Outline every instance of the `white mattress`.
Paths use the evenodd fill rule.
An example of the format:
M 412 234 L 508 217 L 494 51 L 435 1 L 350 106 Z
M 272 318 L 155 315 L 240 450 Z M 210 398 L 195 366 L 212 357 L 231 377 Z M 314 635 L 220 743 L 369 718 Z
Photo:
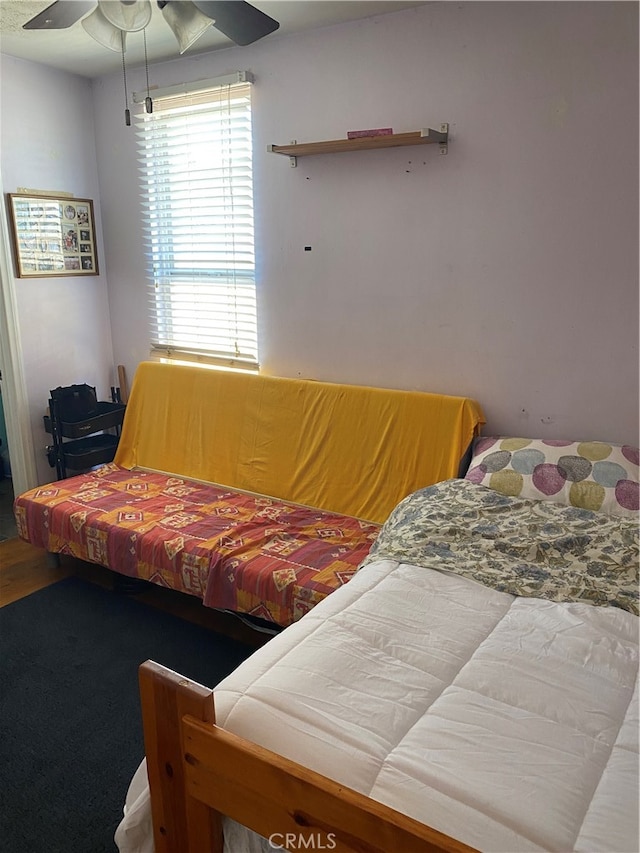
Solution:
M 385 559 L 366 566 L 346 585 L 257 652 L 214 690 L 218 724 L 383 802 L 466 843 L 486 851 L 598 851 L 602 853 L 638 853 L 638 617 L 617 608 L 514 597 L 461 577 Z M 154 849 L 149 838 L 148 798 L 142 768 L 116 839 L 122 853 Z M 251 849 L 236 840 L 230 853 Z

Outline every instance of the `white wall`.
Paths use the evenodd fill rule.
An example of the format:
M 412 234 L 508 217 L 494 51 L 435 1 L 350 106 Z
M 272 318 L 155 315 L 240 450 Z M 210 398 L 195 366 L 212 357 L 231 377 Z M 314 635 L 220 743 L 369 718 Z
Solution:
M 468 395 L 481 401 L 489 422 L 485 432 L 635 442 L 638 436 L 638 4 L 599 2 L 451 3 L 432 5 L 290 37 L 272 37 L 254 45 L 166 63 L 151 69 L 151 85 L 167 85 L 247 68 L 254 73 L 256 207 L 261 364 L 268 373 Z M 122 123 L 122 79 L 117 74 L 94 82 L 98 157 L 116 360 L 126 364 L 129 374 L 148 353 L 145 280 L 133 130 Z M 431 147 L 308 157 L 291 170 L 287 158 L 266 153 L 266 144 L 341 138 L 350 129 L 388 125 L 401 132 L 449 121 L 452 139 L 447 157 Z M 130 89 L 144 89 L 143 71 L 130 73 Z
M 71 192 L 77 197 L 94 199 L 101 275 L 96 276 L 14 279 L 23 355 L 24 371 L 39 481 L 48 482 L 55 478 L 55 471 L 48 465 L 44 448 L 52 439 L 44 430 L 43 418 L 51 389 L 76 383 L 95 385 L 101 399 L 108 399 L 109 385 L 114 384 L 108 296 L 101 231 L 101 221 L 90 83 L 85 79 L 3 55 L 1 59 L 0 106 L 0 155 L 3 189 L 8 193 L 23 188 Z
M 470 395 L 481 401 L 489 422 L 485 432 L 636 442 L 638 438 L 638 26 L 637 3 L 563 2 L 442 3 L 291 37 L 271 37 L 252 46 L 175 60 L 151 68 L 151 85 L 167 85 L 246 68 L 254 72 L 256 201 L 261 363 L 268 373 Z M 15 281 L 32 422 L 42 482 L 53 476 L 41 450 L 49 440 L 41 426 L 49 389 L 74 382 L 96 384 L 102 397 L 115 382 L 114 363 L 126 364 L 129 379 L 149 351 L 145 265 L 137 179 L 134 129 L 125 127 L 120 73 L 93 82 L 3 56 L 1 71 L 1 165 L 5 192 L 21 186 L 64 190 L 95 200 L 101 276 Z M 446 158 L 430 147 L 304 158 L 291 170 L 287 158 L 265 153 L 267 144 L 343 137 L 348 129 L 389 125 L 399 132 L 449 121 L 452 141 Z M 144 72 L 130 71 L 130 90 L 144 88 Z

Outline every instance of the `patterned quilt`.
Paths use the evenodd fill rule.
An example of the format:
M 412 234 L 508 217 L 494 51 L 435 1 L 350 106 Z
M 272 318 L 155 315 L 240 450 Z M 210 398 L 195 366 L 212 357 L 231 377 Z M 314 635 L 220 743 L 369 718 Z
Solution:
M 639 549 L 637 520 L 547 502 L 509 497 L 466 480 L 448 480 L 412 494 L 397 506 L 383 526 L 363 565 L 384 558 L 459 574 L 511 595 L 543 598 L 558 602 L 581 601 L 603 606 L 617 606 L 638 615 L 638 581 Z
M 380 528 L 377 524 L 222 487 L 151 472 L 127 470 L 112 463 L 94 471 L 31 490 L 16 498 L 14 508 L 19 535 L 34 545 L 106 566 L 115 571 L 200 597 L 206 606 L 246 613 L 285 626 L 297 620 L 329 593 L 350 579 L 366 555 Z

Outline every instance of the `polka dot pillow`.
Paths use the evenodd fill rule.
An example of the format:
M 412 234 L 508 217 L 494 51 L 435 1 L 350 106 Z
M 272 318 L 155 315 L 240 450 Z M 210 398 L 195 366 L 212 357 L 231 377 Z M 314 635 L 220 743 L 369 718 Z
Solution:
M 576 442 L 497 437 L 477 439 L 472 460 L 465 479 L 487 486 L 506 495 L 549 501 L 615 515 L 633 517 L 639 513 L 639 449 L 628 445 L 620 446 L 596 441 Z

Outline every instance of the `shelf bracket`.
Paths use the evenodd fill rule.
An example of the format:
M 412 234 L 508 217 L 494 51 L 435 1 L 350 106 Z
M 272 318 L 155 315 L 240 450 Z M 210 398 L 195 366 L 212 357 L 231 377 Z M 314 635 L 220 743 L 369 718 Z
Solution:
M 297 168 L 297 156 L 291 154 L 289 157 L 290 166 L 293 168 Z M 274 145 L 270 144 L 267 147 L 267 153 L 273 153 Z M 297 144 L 297 140 L 291 140 L 290 144 L 293 145 Z
M 421 129 L 421 137 L 427 137 L 432 141 L 438 143 L 441 155 L 447 155 L 448 150 L 449 123 L 441 123 L 438 130 L 430 128 L 425 128 Z

